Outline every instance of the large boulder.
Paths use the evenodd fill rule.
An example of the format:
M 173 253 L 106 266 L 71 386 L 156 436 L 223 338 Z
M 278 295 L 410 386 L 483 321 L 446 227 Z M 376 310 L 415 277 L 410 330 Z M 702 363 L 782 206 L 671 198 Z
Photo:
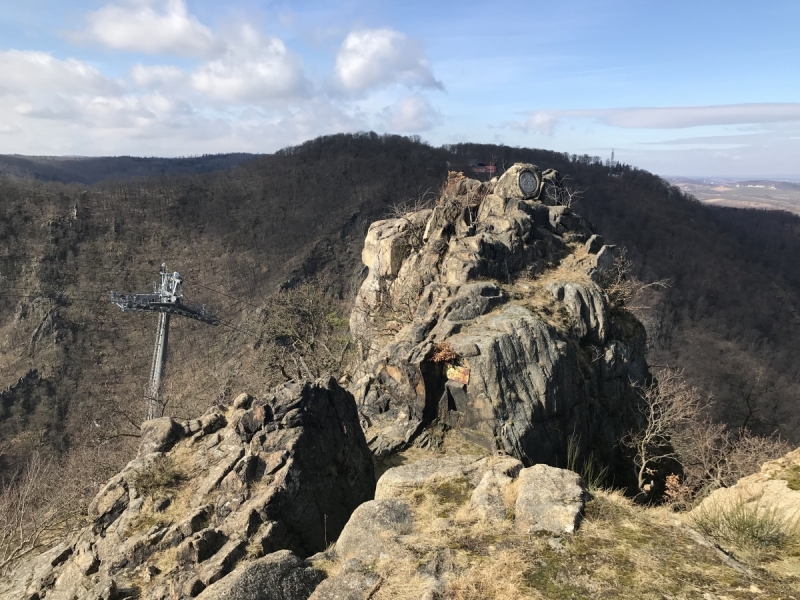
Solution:
M 366 443 L 352 395 L 331 378 L 308 382 L 291 382 L 276 388 L 270 396 L 256 399 L 239 397 L 232 408 L 217 407 L 200 418 L 182 423 L 166 418 L 146 423 L 139 456 L 102 487 L 88 509 L 91 523 L 63 545 L 47 565 L 36 561 L 19 571 L 28 597 L 77 600 L 135 596 L 149 600 L 196 597 L 228 599 L 253 598 L 292 600 L 308 597 L 324 575 L 301 560 L 324 549 L 338 537 L 356 507 L 372 499 L 376 486 L 371 453 Z M 6 591 L 0 586 L 0 600 L 19 599 L 19 585 Z
M 515 505 L 515 524 L 520 533 L 528 534 L 542 531 L 554 534 L 573 533 L 578 527 L 588 495 L 587 489 L 579 475 L 571 471 L 539 464 L 522 471 L 519 478 L 517 498 Z
M 141 426 L 141 435 L 139 451 L 139 456 L 143 456 L 155 452 L 164 452 L 169 450 L 184 434 L 183 427 L 176 421 L 169 417 L 163 417 L 146 421 Z

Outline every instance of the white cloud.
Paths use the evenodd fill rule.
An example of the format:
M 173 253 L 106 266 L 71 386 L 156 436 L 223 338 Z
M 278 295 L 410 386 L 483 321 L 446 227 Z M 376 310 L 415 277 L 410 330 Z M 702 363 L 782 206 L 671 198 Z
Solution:
M 177 67 L 168 65 L 164 66 L 148 66 L 137 64 L 131 69 L 130 74 L 131 79 L 137 84 L 143 87 L 150 87 L 159 88 L 171 85 L 184 79 L 185 75 L 183 71 Z
M 280 104 L 264 104 L 262 93 L 268 96 L 298 89 L 297 69 L 292 70 L 293 60 L 281 43 L 271 38 L 264 40 L 256 36 L 244 41 L 224 57 L 237 69 L 251 69 L 244 73 L 234 70 L 216 79 L 209 77 L 205 82 L 219 87 L 198 91 L 188 84 L 190 75 L 173 66 L 146 67 L 138 64 L 128 75 L 139 87 L 108 79 L 91 66 L 73 59 L 60 60 L 43 53 L 11 51 L 0 53 L 0 153 L 61 154 L 115 154 L 168 155 L 233 151 L 266 152 L 324 134 L 367 129 L 368 125 L 362 116 L 353 116 L 347 108 L 321 98 L 296 97 Z M 253 106 L 243 110 L 215 99 L 219 97 L 236 99 L 255 94 Z M 236 83 L 234 76 L 253 79 L 250 84 Z M 288 61 L 288 67 L 275 67 L 275 61 Z M 241 56 L 245 64 L 236 66 L 237 56 Z
M 218 59 L 206 63 L 191 74 L 191 82 L 193 87 L 215 99 L 234 104 L 262 103 L 270 100 L 296 97 L 306 95 L 310 88 L 310 83 L 304 76 L 302 62 L 299 57 L 288 51 L 284 43 L 276 37 L 263 36 L 249 26 L 243 26 L 238 42 L 228 47 L 224 55 Z
M 214 55 L 222 49 L 222 45 L 207 27 L 198 21 L 196 17 L 189 14 L 184 0 L 131 0 L 124 4 L 109 4 L 88 15 L 89 26 L 87 35 L 111 48 L 154 54 L 169 54 L 206 57 Z
M 552 135 L 559 121 L 555 115 L 543 112 L 536 112 L 523 122 L 515 122 L 510 124 L 513 129 L 518 129 L 527 132 L 536 132 L 548 135 Z
M 425 56 L 419 43 L 394 30 L 386 28 L 351 32 L 343 42 L 336 57 L 336 72 L 342 86 L 349 90 L 360 90 L 379 85 L 395 83 L 426 88 L 436 88 L 443 89 L 442 83 L 435 79 L 429 61 Z
M 526 120 L 511 124 L 512 128 L 516 128 L 528 131 L 542 130 L 542 125 L 550 134 L 560 119 L 590 119 L 609 126 L 632 129 L 674 129 L 704 126 L 736 125 L 793 122 L 800 121 L 800 103 L 752 103 L 748 104 L 715 105 L 688 107 L 640 107 L 624 108 L 563 110 L 535 112 Z
M 443 121 L 442 116 L 423 95 L 415 94 L 403 97 L 392 107 L 385 109 L 384 114 L 389 131 L 401 133 L 409 133 L 427 131 L 438 125 Z
M 101 93 L 114 93 L 120 90 L 120 85 L 108 79 L 93 67 L 75 59 L 59 60 L 46 53 L 41 52 L 10 50 L 5 52 L 0 52 L 0 95 L 7 94 L 18 95 L 51 92 L 92 94 Z

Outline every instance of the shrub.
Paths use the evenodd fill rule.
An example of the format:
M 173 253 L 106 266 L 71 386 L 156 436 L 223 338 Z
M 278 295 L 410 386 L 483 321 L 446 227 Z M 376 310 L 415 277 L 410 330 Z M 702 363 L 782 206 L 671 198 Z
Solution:
M 783 550 L 800 542 L 800 527 L 798 519 L 787 516 L 773 506 L 762 505 L 759 501 L 746 503 L 742 498 L 728 504 L 702 505 L 691 514 L 692 522 L 699 530 L 723 544 L 734 546 L 743 550 L 758 551 L 770 551 Z
M 436 363 L 443 362 L 452 362 L 458 359 L 458 356 L 448 342 L 434 344 L 430 357 L 431 361 Z
M 176 469 L 173 459 L 168 456 L 162 456 L 157 458 L 152 462 L 134 475 L 131 482 L 136 489 L 144 496 L 155 496 L 167 489 L 174 487 L 182 480 L 182 476 Z

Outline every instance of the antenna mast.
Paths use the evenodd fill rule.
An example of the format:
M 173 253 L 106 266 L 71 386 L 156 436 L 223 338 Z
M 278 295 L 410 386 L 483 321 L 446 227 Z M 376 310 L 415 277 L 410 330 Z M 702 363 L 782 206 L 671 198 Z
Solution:
M 145 420 L 162 417 L 164 404 L 161 399 L 161 381 L 165 372 L 167 356 L 170 316 L 174 314 L 195 319 L 215 326 L 219 325 L 219 318 L 211 313 L 203 306 L 184 302 L 182 288 L 183 280 L 178 272 L 170 272 L 163 262 L 160 271 L 161 283 L 153 282 L 153 294 L 121 294 L 111 291 L 111 301 L 125 312 L 130 311 L 159 313 L 157 333 L 148 386 L 146 392 L 147 409 Z

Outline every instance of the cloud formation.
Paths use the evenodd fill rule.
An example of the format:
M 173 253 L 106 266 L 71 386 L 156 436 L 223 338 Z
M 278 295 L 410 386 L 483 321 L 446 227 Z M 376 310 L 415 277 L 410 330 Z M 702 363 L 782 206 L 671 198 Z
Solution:
M 208 28 L 188 11 L 186 0 L 112 0 L 87 16 L 87 27 L 78 37 L 118 51 L 112 60 L 128 68 L 124 77 L 111 77 L 83 60 L 57 58 L 47 53 L 12 50 L 0 52 L 0 152 L 64 154 L 179 153 L 238 151 L 270 151 L 323 134 L 381 128 L 403 133 L 428 131 L 443 122 L 442 116 L 419 91 L 441 88 L 419 43 L 392 29 L 359 30 L 350 33 L 335 53 L 337 91 L 326 85 L 324 74 L 313 83 L 306 74 L 302 58 L 277 37 L 260 32 L 249 23 L 219 31 Z M 156 61 L 130 56 L 129 52 L 156 55 Z
M 357 91 L 376 86 L 397 83 L 412 87 L 444 89 L 442 83 L 434 77 L 430 63 L 423 53 L 421 46 L 418 42 L 393 29 L 385 28 L 355 31 L 349 34 L 342 44 L 337 54 L 335 68 L 340 83 L 346 90 Z
M 60 60 L 42 52 L 0 51 L 0 124 L 0 152 L 40 154 L 118 154 L 122 152 L 146 155 L 236 151 L 269 151 L 323 134 L 366 129 L 368 124 L 343 107 L 321 98 L 295 96 L 292 101 L 265 107 L 266 101 L 277 93 L 296 93 L 298 81 L 291 57 L 279 41 L 256 38 L 259 51 L 232 70 L 219 75 L 205 63 L 194 73 L 187 73 L 174 66 L 134 66 L 129 73 L 130 80 L 138 89 L 125 81 L 112 80 L 93 67 L 75 59 Z M 218 60 L 236 62 L 237 49 Z M 192 87 L 193 76 L 198 76 L 198 89 Z M 248 107 L 243 110 L 235 108 L 245 102 Z
M 221 51 L 223 46 L 210 30 L 189 13 L 184 0 L 168 0 L 161 2 L 150 0 L 130 0 L 124 4 L 109 4 L 88 15 L 89 28 L 86 34 L 91 38 L 113 49 L 141 52 L 151 54 L 163 54 L 196 57 L 209 57 Z M 163 3 L 163 9 L 159 10 L 154 6 Z
M 402 98 L 393 106 L 384 111 L 388 130 L 399 133 L 417 133 L 432 129 L 443 121 L 441 113 L 435 109 L 425 97 L 419 94 L 413 94 Z
M 121 89 L 119 84 L 108 79 L 95 68 L 75 59 L 59 60 L 44 52 L 10 50 L 0 53 L 0 95 L 33 96 L 45 93 L 59 92 L 69 94 L 92 94 L 115 93 Z
M 289 52 L 283 42 L 275 37 L 261 35 L 251 27 L 245 25 L 241 30 L 241 36 L 238 42 L 229 46 L 222 57 L 206 63 L 193 72 L 191 76 L 191 83 L 194 89 L 205 93 L 217 100 L 234 104 L 259 104 L 270 100 L 291 98 L 307 94 L 310 89 L 310 82 L 305 78 L 302 62 L 299 57 Z
M 716 105 L 689 107 L 644 107 L 542 111 L 534 112 L 524 121 L 512 123 L 511 127 L 533 132 L 546 130 L 549 134 L 562 119 L 590 119 L 609 126 L 634 129 L 675 129 L 705 126 L 759 124 L 790 122 L 800 121 L 800 103 L 752 103 L 746 104 Z

